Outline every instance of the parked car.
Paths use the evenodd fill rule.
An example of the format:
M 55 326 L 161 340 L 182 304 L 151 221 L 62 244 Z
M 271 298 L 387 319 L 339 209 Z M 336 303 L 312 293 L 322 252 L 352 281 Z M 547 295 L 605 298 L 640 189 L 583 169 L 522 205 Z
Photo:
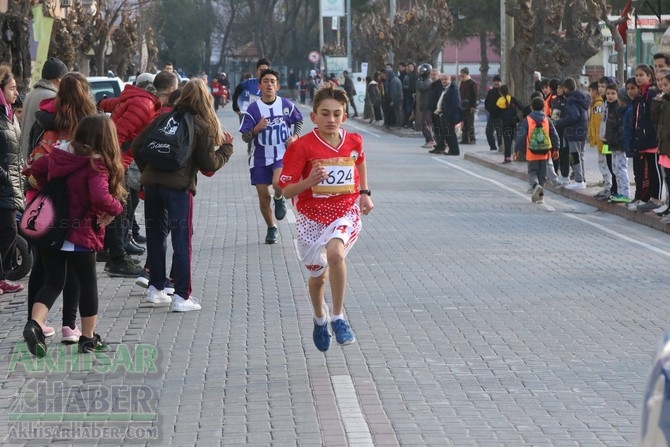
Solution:
M 664 334 L 656 353 L 647 384 L 642 405 L 642 417 L 640 431 L 640 438 L 637 447 L 667 447 L 670 443 L 670 330 Z
M 119 96 L 125 87 L 125 83 L 118 77 L 113 77 L 96 76 L 87 78 L 91 92 L 97 102 L 106 97 L 110 98 Z

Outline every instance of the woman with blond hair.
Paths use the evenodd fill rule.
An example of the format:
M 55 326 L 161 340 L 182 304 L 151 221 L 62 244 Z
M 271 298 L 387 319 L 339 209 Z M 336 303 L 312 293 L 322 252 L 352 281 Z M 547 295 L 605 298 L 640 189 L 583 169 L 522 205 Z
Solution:
M 184 166 L 176 171 L 162 171 L 150 165 L 143 159 L 141 149 L 145 141 L 157 125 L 164 120 L 164 114 L 156 118 L 132 143 L 132 148 L 138 167 L 142 172 L 141 181 L 144 191 L 147 246 L 147 261 L 150 275 L 146 298 L 147 302 L 162 305 L 171 303 L 171 311 L 178 312 L 200 310 L 201 306 L 198 299 L 192 295 L 191 241 L 192 235 L 193 200 L 196 190 L 198 171 L 210 176 L 225 164 L 233 153 L 233 138 L 230 133 L 222 131 L 207 84 L 202 79 L 194 78 L 185 84 L 179 97 L 174 106 L 174 111 L 181 114 L 190 114 L 193 122 L 192 146 L 189 157 Z M 170 232 L 173 249 L 172 267 L 175 290 L 173 300 L 166 294 L 164 287 L 166 280 L 166 240 Z

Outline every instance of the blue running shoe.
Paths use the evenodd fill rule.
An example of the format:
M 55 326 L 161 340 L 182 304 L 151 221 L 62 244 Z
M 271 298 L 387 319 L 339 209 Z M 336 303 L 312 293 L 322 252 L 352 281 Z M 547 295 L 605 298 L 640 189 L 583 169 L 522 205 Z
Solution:
M 328 328 L 328 324 L 327 321 L 324 325 L 320 326 L 315 321 L 314 324 L 313 335 L 313 339 L 314 343 L 318 350 L 324 352 L 328 350 L 330 346 L 331 342 L 331 334 Z
M 341 345 L 346 345 L 354 343 L 356 339 L 354 334 L 346 320 L 342 319 L 332 321 L 331 325 L 336 337 L 336 341 Z
M 275 218 L 279 221 L 284 219 L 286 215 L 287 211 L 287 209 L 284 197 L 282 195 L 282 197 L 278 199 L 273 197 L 274 205 L 275 207 L 274 212 Z

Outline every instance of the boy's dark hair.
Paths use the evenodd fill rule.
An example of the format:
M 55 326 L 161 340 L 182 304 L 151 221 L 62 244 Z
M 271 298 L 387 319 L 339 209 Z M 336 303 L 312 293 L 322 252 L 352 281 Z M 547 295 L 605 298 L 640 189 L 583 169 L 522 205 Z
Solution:
M 594 81 L 589 84 L 588 89 L 590 91 L 598 91 L 599 83 L 598 81 Z
M 566 90 L 571 91 L 571 92 L 576 90 L 576 81 L 572 78 L 567 78 L 563 80 L 561 84 Z
M 542 94 L 541 92 L 536 90 L 531 93 L 530 98 L 531 100 L 535 98 L 542 98 Z
M 256 65 L 256 69 L 257 69 L 262 65 L 266 65 L 270 68 L 271 64 L 269 60 L 265 58 L 261 58 L 257 61 Z
M 316 93 L 313 100 L 313 112 L 316 113 L 319 105 L 325 100 L 329 99 L 333 99 L 339 102 L 344 110 L 349 100 L 344 90 L 335 88 L 331 85 L 319 88 Z
M 627 86 L 631 84 L 637 86 L 637 83 L 635 77 L 631 77 L 627 79 L 626 80 L 624 85 Z
M 173 72 L 161 71 L 155 75 L 154 82 L 153 81 L 154 86 L 158 92 L 164 91 L 172 87 L 175 83 L 179 81 L 176 74 Z
M 618 92 L 619 87 L 618 86 L 618 85 L 614 83 L 611 83 L 606 86 L 606 90 L 613 90 Z
M 653 54 L 653 60 L 660 59 L 664 59 L 666 64 L 666 65 L 670 66 L 670 56 L 666 53 L 660 52 Z
M 261 72 L 259 78 L 259 83 L 265 76 L 270 75 L 272 75 L 276 77 L 277 80 L 279 80 L 279 72 L 275 70 L 271 69 L 267 69 L 262 71 Z
M 544 110 L 545 106 L 545 104 L 544 100 L 540 97 L 536 97 L 532 99 L 531 104 L 531 109 L 534 111 L 540 111 Z
M 539 85 L 541 89 L 545 87 L 550 87 L 550 80 L 546 78 L 545 78 L 540 81 Z
M 504 97 L 510 94 L 509 87 L 507 84 L 502 84 L 499 90 L 500 95 Z

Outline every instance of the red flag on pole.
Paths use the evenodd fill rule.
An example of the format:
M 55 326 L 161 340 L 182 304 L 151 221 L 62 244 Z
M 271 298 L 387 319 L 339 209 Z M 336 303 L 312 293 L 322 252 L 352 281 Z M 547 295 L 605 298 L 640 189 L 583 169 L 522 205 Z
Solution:
M 619 24 L 617 28 L 623 40 L 624 44 L 626 45 L 628 24 L 626 20 Z M 628 1 L 622 11 L 620 17 L 626 18 L 631 9 L 633 0 L 628 0 Z M 615 44 L 615 50 L 619 50 Z

